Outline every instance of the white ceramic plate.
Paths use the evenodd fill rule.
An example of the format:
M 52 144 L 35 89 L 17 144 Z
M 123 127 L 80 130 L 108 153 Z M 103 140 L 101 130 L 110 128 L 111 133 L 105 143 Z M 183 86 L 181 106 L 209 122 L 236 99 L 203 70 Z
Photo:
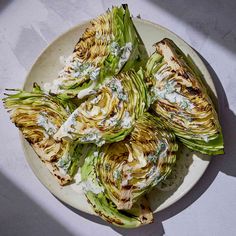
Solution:
M 180 155 L 177 167 L 178 177 L 175 183 L 175 185 L 168 189 L 160 190 L 157 188 L 149 194 L 149 198 L 152 210 L 155 212 L 159 211 L 169 206 L 174 203 L 189 191 L 196 183 L 204 173 L 210 161 L 210 157 L 205 156 L 194 153 L 186 149 L 183 149 Z M 88 21 L 73 28 L 62 35 L 46 48 L 36 61 L 28 75 L 25 84 L 24 89 L 31 90 L 33 82 L 40 84 L 51 81 L 56 78 L 58 73 L 63 68 L 59 61 L 59 56 L 69 56 L 73 50 L 73 48 L 81 35 L 89 24 Z M 88 204 L 87 201 L 80 188 L 74 184 L 69 186 L 61 187 L 36 155 L 32 148 L 21 136 L 26 158 L 33 171 L 40 181 L 59 199 L 73 207 L 80 210 L 91 214 L 95 214 Z M 135 25 L 150 55 L 154 51 L 153 44 L 158 41 L 166 37 L 171 39 L 182 49 L 184 53 L 189 54 L 200 69 L 205 78 L 206 81 L 216 95 L 216 92 L 211 77 L 204 64 L 199 57 L 189 45 L 176 35 L 168 30 L 158 25 L 139 19 L 134 19 Z

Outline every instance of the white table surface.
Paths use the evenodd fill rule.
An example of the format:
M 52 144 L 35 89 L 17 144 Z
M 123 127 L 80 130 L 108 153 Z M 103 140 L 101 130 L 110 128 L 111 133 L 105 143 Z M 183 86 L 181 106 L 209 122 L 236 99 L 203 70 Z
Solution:
M 112 227 L 98 218 L 71 209 L 64 205 L 51 194 L 46 189 L 36 178 L 29 167 L 24 157 L 17 130 L 10 122 L 8 115 L 2 107 L 1 102 L 0 126 L 0 235 L 32 235 L 36 236 L 41 235 L 77 235 L 81 236 L 94 235 L 145 235 L 192 236 L 225 235 L 230 236 L 236 235 L 236 119 L 235 115 L 236 107 L 236 1 L 231 0 L 162 0 L 158 1 L 152 0 L 127 1 L 134 17 L 140 14 L 142 18 L 161 24 L 179 35 L 201 54 L 207 64 L 212 75 L 218 92 L 220 107 L 220 116 L 225 138 L 225 155 L 214 157 L 207 171 L 195 187 L 188 194 L 175 204 L 155 216 L 155 223 L 138 229 L 128 230 Z M 1 98 L 5 88 L 21 88 L 27 72 L 41 51 L 54 39 L 63 32 L 82 21 L 95 17 L 113 5 L 119 5 L 122 1 L 107 1 L 71 0 L 67 1 L 45 0 L 0 0 L 0 80 Z

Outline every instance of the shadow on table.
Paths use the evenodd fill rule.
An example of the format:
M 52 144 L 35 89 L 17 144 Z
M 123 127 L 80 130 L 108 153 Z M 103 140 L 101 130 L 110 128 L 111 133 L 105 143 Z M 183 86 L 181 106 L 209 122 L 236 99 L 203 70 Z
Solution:
M 68 236 L 73 235 L 51 216 L 48 214 L 46 212 L 24 193 L 10 180 L 0 173 L 0 184 L 1 188 L 0 195 L 0 235 L 3 236 L 21 235 L 28 236 L 34 235 L 35 236 L 47 235 Z
M 232 0 L 193 0 L 180 0 L 176 1 L 168 0 L 147 0 L 153 3 L 153 7 L 161 8 L 165 11 L 176 17 L 180 20 L 187 24 L 189 27 L 194 29 L 208 37 L 232 52 L 236 53 L 236 29 L 235 24 L 236 20 L 236 16 L 235 12 L 236 8 L 236 1 Z
M 13 1 L 11 0 L 0 0 L 0 13 L 3 9 L 4 11 L 4 7 L 5 8 Z
M 164 234 L 164 230 L 162 224 L 162 222 L 177 214 L 182 211 L 198 199 L 209 187 L 217 176 L 218 172 L 222 172 L 228 175 L 232 176 L 236 176 L 235 158 L 236 152 L 236 147 L 235 143 L 236 137 L 236 117 L 234 113 L 230 110 L 226 95 L 224 90 L 219 79 L 214 71 L 207 61 L 200 55 L 199 55 L 204 62 L 208 69 L 214 81 L 218 96 L 220 118 L 222 126 L 224 136 L 225 146 L 225 154 L 213 157 L 211 162 L 207 170 L 197 184 L 193 188 L 193 189 L 177 202 L 166 209 L 156 214 L 155 215 L 155 220 L 153 224 L 145 226 L 135 229 L 123 229 L 118 227 L 112 226 L 99 218 L 98 217 L 89 215 L 76 210 L 70 207 L 69 208 L 76 213 L 94 222 L 108 226 L 109 226 L 115 231 L 123 235 L 136 236 L 136 235 L 143 236 L 151 235 L 160 236 Z

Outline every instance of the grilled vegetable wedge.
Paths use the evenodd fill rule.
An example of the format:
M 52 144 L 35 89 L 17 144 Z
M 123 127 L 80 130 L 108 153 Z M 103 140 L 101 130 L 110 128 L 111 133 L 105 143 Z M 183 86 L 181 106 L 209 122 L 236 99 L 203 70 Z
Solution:
M 91 148 L 85 161 L 81 169 L 81 175 L 84 187 L 85 194 L 87 198 L 89 203 L 93 209 L 100 217 L 108 222 L 121 227 L 127 228 L 131 228 L 138 227 L 145 224 L 152 223 L 153 219 L 153 215 L 151 211 L 145 198 L 142 199 L 133 206 L 133 208 L 128 211 L 122 211 L 118 210 L 116 206 L 112 202 L 106 194 L 105 195 L 104 189 L 96 173 L 97 165 L 97 157 L 98 153 L 97 148 Z
M 189 148 L 209 155 L 222 154 L 224 145 L 221 128 L 215 108 L 199 75 L 188 59 L 180 49 L 169 39 L 165 39 L 155 44 L 156 51 L 150 58 L 147 64 L 146 76 L 152 103 L 151 107 L 175 133 L 182 142 Z
M 143 74 L 141 70 L 137 73 L 130 71 L 125 73 L 121 73 L 118 75 L 108 79 L 99 89 L 95 95 L 92 95 L 75 110 L 54 136 L 55 139 L 59 140 L 62 138 L 66 138 L 70 140 L 76 140 L 81 143 L 94 143 L 100 146 L 107 142 L 110 143 L 122 140 L 132 131 L 134 123 L 143 113 L 147 107 L 148 103 L 148 98 L 145 84 L 143 78 Z
M 136 123 L 133 131 L 126 139 L 120 142 L 104 145 L 101 150 L 98 159 L 99 164 L 97 169 L 98 175 L 110 199 L 114 202 L 118 209 L 130 209 L 137 200 L 142 196 L 149 191 L 160 181 L 164 179 L 169 175 L 176 160 L 176 153 L 178 146 L 175 140 L 175 135 L 171 132 L 156 118 L 148 113 L 145 113 Z
M 75 46 L 73 54 L 65 61 L 65 66 L 59 74 L 59 78 L 52 83 L 45 85 L 45 90 L 52 93 L 56 94 L 64 99 L 76 97 L 82 98 L 91 93 L 101 84 L 106 77 L 115 75 L 122 71 L 124 72 L 132 68 L 136 71 L 142 66 L 145 67 L 148 57 L 146 50 L 142 41 L 136 30 L 131 18 L 127 5 L 123 5 L 120 7 L 114 7 L 96 19 L 92 20 L 90 26 L 85 31 L 79 41 Z
M 7 94 L 7 97 L 3 99 L 4 101 L 5 108 L 9 111 L 11 120 L 20 130 L 25 138 L 31 145 L 40 158 L 45 164 L 49 170 L 56 178 L 61 185 L 64 185 L 71 181 L 73 176 L 77 172 L 78 164 L 78 159 L 82 153 L 82 145 L 75 143 L 70 143 L 66 140 L 54 141 L 53 136 L 68 117 L 73 109 L 73 104 L 62 102 L 57 98 L 44 94 L 38 85 L 35 84 L 32 92 L 28 92 L 21 90 L 17 90 L 12 94 Z

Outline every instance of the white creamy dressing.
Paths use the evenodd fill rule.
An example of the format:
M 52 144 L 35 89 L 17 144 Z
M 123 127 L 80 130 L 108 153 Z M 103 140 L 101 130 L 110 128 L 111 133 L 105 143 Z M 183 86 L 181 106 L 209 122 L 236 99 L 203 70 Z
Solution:
M 63 175 L 67 175 L 67 170 L 63 169 L 65 168 L 58 167 L 59 172 Z
M 158 183 L 158 177 L 160 176 L 160 172 L 158 167 L 154 166 L 153 166 L 147 174 L 149 177 L 149 178 L 142 181 L 140 181 L 135 185 L 140 189 L 142 189 L 148 187 L 150 185 L 152 185 L 153 181 L 157 181 Z
M 74 180 L 77 185 L 81 183 L 82 181 L 82 179 L 80 170 L 80 168 L 74 177 Z
M 100 152 L 96 151 L 93 153 L 94 157 L 98 157 L 99 153 Z
M 75 132 L 76 130 L 76 125 L 79 130 L 78 124 L 79 126 L 79 124 L 76 120 L 79 114 L 79 110 L 77 108 L 70 116 L 67 120 L 61 127 L 59 131 L 54 137 L 55 138 L 69 137 L 72 138 L 70 132 Z M 88 128 L 84 130 L 84 136 L 79 139 L 82 142 L 90 142 L 90 141 L 94 142 L 98 145 L 102 145 L 104 144 L 104 140 L 103 142 L 102 137 L 99 130 L 96 128 Z
M 118 94 L 118 98 L 123 101 L 128 101 L 128 97 L 127 94 L 123 93 L 119 93 L 121 94 Z
M 55 139 L 57 140 L 62 138 L 64 137 L 68 137 L 72 138 L 72 134 L 71 136 L 70 132 L 74 132 L 75 131 L 75 127 L 77 124 L 77 123 L 76 119 L 79 114 L 79 112 L 77 108 L 68 118 L 62 125 L 58 131 L 54 136 L 54 140 Z
M 156 163 L 157 159 L 158 159 L 158 155 L 154 154 L 149 154 L 147 157 L 147 161 L 149 162 Z
M 82 182 L 82 178 L 80 170 L 80 168 L 76 174 L 75 173 L 74 179 L 74 183 L 70 184 L 70 186 L 75 192 L 79 193 L 84 194 Z
M 71 164 L 71 157 L 68 151 L 69 150 L 66 150 L 61 158 L 57 161 L 56 165 L 58 168 L 61 174 L 66 175 Z
M 73 75 L 74 78 L 76 78 L 84 76 L 89 76 L 91 80 L 96 80 L 98 77 L 100 72 L 100 68 L 97 68 L 90 64 L 81 64 L 75 69 L 75 73 Z
M 82 177 L 79 168 L 79 170 L 74 177 L 74 179 L 75 183 L 70 185 L 75 192 L 81 193 L 90 191 L 94 193 L 94 194 L 98 194 L 104 192 L 104 187 L 94 183 L 92 179 L 88 179 L 87 181 L 82 181 Z
M 168 145 L 166 143 L 162 142 L 158 145 L 156 152 L 157 153 L 151 154 L 150 153 L 147 157 L 147 161 L 150 163 L 156 164 L 158 159 L 161 159 L 166 157 L 167 155 Z M 163 146 L 164 144 L 164 148 L 163 150 Z
M 119 80 L 114 77 L 110 79 L 110 81 L 109 79 L 107 84 L 114 92 L 119 93 L 123 93 L 123 87 L 120 81 L 121 80 Z
M 114 43 L 113 41 L 110 45 L 110 51 L 112 55 L 118 56 L 120 53 L 121 52 L 121 48 L 119 44 L 118 43 L 114 41 Z
M 37 124 L 45 129 L 46 133 L 51 136 L 57 132 L 58 128 L 46 117 L 47 115 L 47 113 L 43 112 L 38 114 Z
M 114 170 L 113 174 L 114 180 L 118 180 L 121 176 L 121 172 L 117 169 L 115 170 Z
M 58 132 L 54 135 L 54 139 L 59 140 L 64 137 L 68 137 L 72 139 L 73 139 L 73 134 L 70 133 L 76 132 L 76 129 L 80 130 L 80 124 L 81 123 L 77 122 L 77 117 L 79 116 L 80 112 L 77 108 L 63 124 L 60 128 Z M 97 128 L 88 128 L 84 130 L 83 131 L 83 137 L 81 137 L 78 139 L 82 142 L 92 142 L 98 145 L 98 146 L 102 146 L 105 142 L 102 137 L 101 133 L 100 132 Z
M 100 68 L 97 68 L 93 70 L 90 74 L 90 79 L 92 80 L 96 80 L 98 77 L 100 72 Z
M 159 149 L 160 150 L 158 154 L 159 154 L 159 158 L 165 158 L 167 156 L 168 144 L 164 143 L 165 142 L 161 142 Z M 164 150 L 162 149 L 162 145 L 164 145 Z
M 143 181 L 138 183 L 137 184 L 136 186 L 140 189 L 144 189 L 143 188 L 147 187 L 147 182 L 146 181 Z
M 62 175 L 67 175 L 67 169 L 57 166 L 59 171 Z
M 87 128 L 85 129 L 84 129 L 83 133 L 86 134 L 97 133 L 101 132 L 96 128 Z
M 63 84 L 64 78 L 58 78 L 52 81 L 54 82 L 51 83 L 45 83 L 43 86 L 43 90 L 48 93 L 50 92 L 54 94 L 59 94 L 63 92 L 65 90 L 60 89 L 60 86 Z
M 151 169 L 150 174 L 149 172 L 150 175 L 148 176 L 152 176 L 152 179 L 155 179 L 159 177 L 160 175 L 160 171 L 158 167 L 157 166 L 153 166 Z
M 101 111 L 103 115 L 106 115 L 107 113 L 107 111 L 103 108 L 101 108 Z
M 112 127 L 116 125 L 118 121 L 117 118 L 118 117 L 113 116 L 115 117 L 112 117 L 108 119 L 105 120 L 106 126 L 111 126 Z
M 198 136 L 203 139 L 205 142 L 209 142 L 209 136 L 207 134 L 203 134 Z
M 146 174 L 151 178 L 148 179 L 149 183 L 149 184 L 154 181 L 157 181 L 160 176 L 160 172 L 159 168 L 155 165 L 153 166 L 152 167 L 149 172 L 149 173 Z
M 97 116 L 98 115 L 100 111 L 100 107 L 98 106 L 92 106 L 94 107 L 90 110 L 92 111 L 88 111 L 86 112 L 88 115 L 94 117 L 92 116 Z
M 121 52 L 122 50 L 121 56 L 118 63 L 118 70 L 120 70 L 129 58 L 131 54 L 132 50 L 132 44 L 133 43 L 129 42 L 127 43 L 126 43 L 124 47 L 121 47 Z
M 94 129 L 96 128 L 91 128 L 91 132 L 88 131 L 88 134 L 86 130 L 86 132 L 84 136 L 78 139 L 82 142 L 90 142 L 94 143 L 98 146 L 102 146 L 105 142 L 105 140 L 103 140 L 102 136 L 99 131 L 100 130 L 96 131 Z M 88 130 L 90 129 L 86 129 Z
M 94 98 L 95 99 L 90 100 L 90 103 L 94 105 L 96 104 L 101 100 L 102 96 L 100 95 Z
M 80 91 L 79 91 L 77 95 L 78 99 L 81 99 L 88 95 L 95 93 L 94 87 L 95 88 L 97 84 L 97 81 L 93 81 L 93 83 L 87 88 Z
M 60 76 L 51 83 L 45 83 L 44 86 L 44 90 L 47 92 L 51 92 L 55 94 L 59 94 L 64 92 L 64 90 L 59 87 L 63 85 L 63 83 L 67 78 L 67 76 L 71 75 L 75 78 L 86 76 L 90 76 L 88 77 L 93 81 L 98 79 L 100 72 L 100 68 L 95 68 L 92 64 L 86 63 L 82 63 L 82 62 L 78 60 L 74 60 L 73 55 L 73 54 L 66 58 L 60 55 L 60 62 L 66 67 L 64 68 L 71 67 L 74 71 L 74 73 L 70 74 L 68 74 L 64 69 L 57 75 Z M 92 92 L 94 85 L 95 87 L 96 83 L 94 83 L 88 88 L 83 90 L 78 94 L 78 98 L 81 98 L 94 92 L 93 90 Z
M 186 109 L 192 110 L 195 107 L 193 103 L 190 102 L 187 98 L 180 94 L 176 91 L 175 85 L 173 82 L 169 82 L 162 88 L 164 89 L 153 88 L 152 92 L 154 92 L 154 95 L 155 97 L 165 99 L 171 103 L 177 103 L 181 108 Z
M 178 112 L 178 115 L 184 118 L 184 121 L 185 127 L 188 127 L 193 120 L 192 118 L 185 113 L 183 112 Z M 173 119 L 175 114 L 171 114 L 171 118 Z M 198 127 L 197 124 L 196 127 Z
M 128 97 L 127 94 L 124 93 L 123 87 L 120 80 L 117 79 L 113 77 L 110 81 L 109 80 L 107 86 L 111 88 L 112 92 L 116 94 L 119 99 L 123 101 L 128 101 Z
M 89 179 L 86 181 L 81 182 L 82 188 L 85 191 L 83 192 L 88 192 L 90 191 L 94 193 L 94 194 L 98 194 L 104 192 L 104 187 L 99 185 L 95 183 L 94 183 L 92 179 Z
M 125 115 L 122 120 L 121 125 L 122 127 L 126 129 L 131 128 L 132 124 L 132 118 L 127 110 L 125 113 Z
M 79 60 L 74 60 L 73 57 L 70 57 L 66 60 L 65 66 L 67 67 L 71 67 L 72 68 L 74 72 L 73 77 L 77 78 L 78 77 L 89 75 L 91 80 L 94 80 L 98 78 L 100 72 L 100 68 L 96 68 L 95 66 L 90 63 L 83 62 Z M 71 55 L 73 56 L 73 54 Z
M 89 77 L 92 81 L 96 81 L 98 79 L 100 72 L 100 68 L 95 68 L 92 64 L 86 63 L 82 63 L 81 61 L 75 60 L 74 61 L 73 54 L 66 58 L 60 55 L 60 62 L 66 67 L 71 67 L 74 71 L 75 72 L 71 75 L 75 78 L 77 78 L 83 76 L 89 76 Z M 120 70 L 122 66 L 123 66 L 130 56 L 132 49 L 132 43 L 130 42 L 125 44 L 125 46 L 120 48 L 118 44 L 119 43 L 113 42 L 111 45 L 111 50 L 114 55 L 116 55 L 121 54 L 120 59 L 118 65 L 118 69 Z M 47 92 L 51 92 L 55 94 L 59 94 L 64 92 L 64 90 L 60 89 L 60 87 L 63 83 L 63 81 L 67 78 L 68 74 L 63 69 L 59 74 L 59 78 L 55 79 L 52 83 L 45 83 L 44 86 L 44 90 Z M 93 93 L 94 93 L 94 88 L 98 82 L 94 82 L 90 87 L 83 90 L 78 93 L 77 97 L 80 99 L 84 97 Z

